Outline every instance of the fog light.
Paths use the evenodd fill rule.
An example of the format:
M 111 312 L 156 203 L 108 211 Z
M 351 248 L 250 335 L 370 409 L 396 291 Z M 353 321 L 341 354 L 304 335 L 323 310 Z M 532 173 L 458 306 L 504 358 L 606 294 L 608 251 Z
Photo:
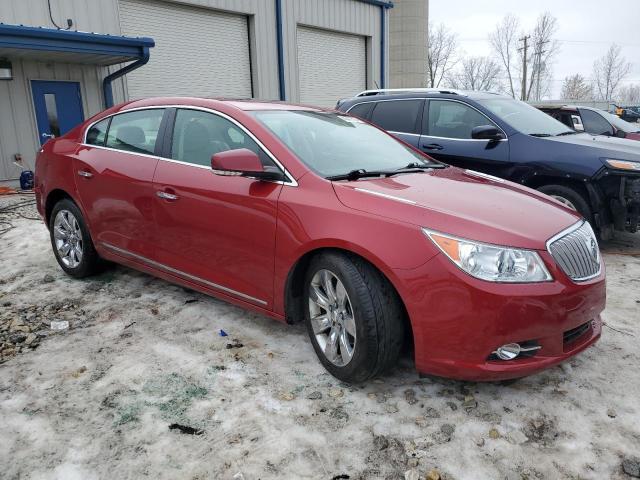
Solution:
M 512 360 L 516 358 L 520 354 L 521 350 L 521 346 L 516 343 L 511 343 L 502 346 L 496 349 L 495 353 L 498 358 L 502 360 Z

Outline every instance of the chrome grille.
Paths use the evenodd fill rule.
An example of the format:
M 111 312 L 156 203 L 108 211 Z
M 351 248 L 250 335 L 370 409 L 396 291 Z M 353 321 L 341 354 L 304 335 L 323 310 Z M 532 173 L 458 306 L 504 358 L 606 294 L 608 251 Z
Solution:
M 588 222 L 583 221 L 576 224 L 549 240 L 547 247 L 550 253 L 564 272 L 574 281 L 583 281 L 597 276 L 601 271 L 600 253 L 595 235 L 591 227 Z

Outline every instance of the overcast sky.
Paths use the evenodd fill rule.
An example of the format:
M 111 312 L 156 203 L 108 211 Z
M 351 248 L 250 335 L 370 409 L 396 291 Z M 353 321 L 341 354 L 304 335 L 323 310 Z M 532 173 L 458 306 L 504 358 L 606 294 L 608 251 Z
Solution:
M 622 54 L 634 66 L 625 82 L 640 83 L 640 0 L 525 0 L 429 0 L 429 19 L 432 24 L 444 23 L 452 31 L 457 33 L 461 50 L 472 56 L 488 55 L 492 53 L 487 38 L 505 14 L 511 13 L 520 18 L 521 26 L 526 31 L 532 30 L 538 16 L 547 10 L 558 19 L 558 31 L 555 38 L 560 41 L 560 50 L 553 67 L 553 97 L 559 97 L 562 81 L 566 76 L 576 73 L 591 77 L 594 60 L 605 54 L 612 42 L 622 47 Z

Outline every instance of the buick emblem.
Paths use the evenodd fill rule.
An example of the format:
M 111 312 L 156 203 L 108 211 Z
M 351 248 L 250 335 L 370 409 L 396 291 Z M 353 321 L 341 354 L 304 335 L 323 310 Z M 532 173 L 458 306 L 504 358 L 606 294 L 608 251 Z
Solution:
M 596 262 L 599 260 L 599 251 L 598 246 L 596 240 L 592 237 L 585 241 L 587 249 L 593 261 Z

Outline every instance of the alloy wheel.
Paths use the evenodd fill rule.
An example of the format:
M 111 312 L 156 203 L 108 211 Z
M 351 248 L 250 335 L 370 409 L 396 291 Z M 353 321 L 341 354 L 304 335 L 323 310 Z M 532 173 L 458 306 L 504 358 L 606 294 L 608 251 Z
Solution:
M 55 218 L 53 236 L 57 253 L 61 261 L 69 268 L 75 268 L 81 263 L 83 255 L 83 241 L 82 232 L 78 221 L 71 211 L 62 209 L 58 212 Z
M 309 290 L 309 308 L 311 325 L 318 345 L 328 361 L 339 367 L 347 365 L 353 357 L 356 345 L 356 325 L 352 305 L 342 281 L 330 270 L 322 269 L 313 276 Z
M 553 198 L 572 210 L 577 211 L 577 209 L 575 206 L 571 201 L 564 197 L 557 195 L 549 195 Z

